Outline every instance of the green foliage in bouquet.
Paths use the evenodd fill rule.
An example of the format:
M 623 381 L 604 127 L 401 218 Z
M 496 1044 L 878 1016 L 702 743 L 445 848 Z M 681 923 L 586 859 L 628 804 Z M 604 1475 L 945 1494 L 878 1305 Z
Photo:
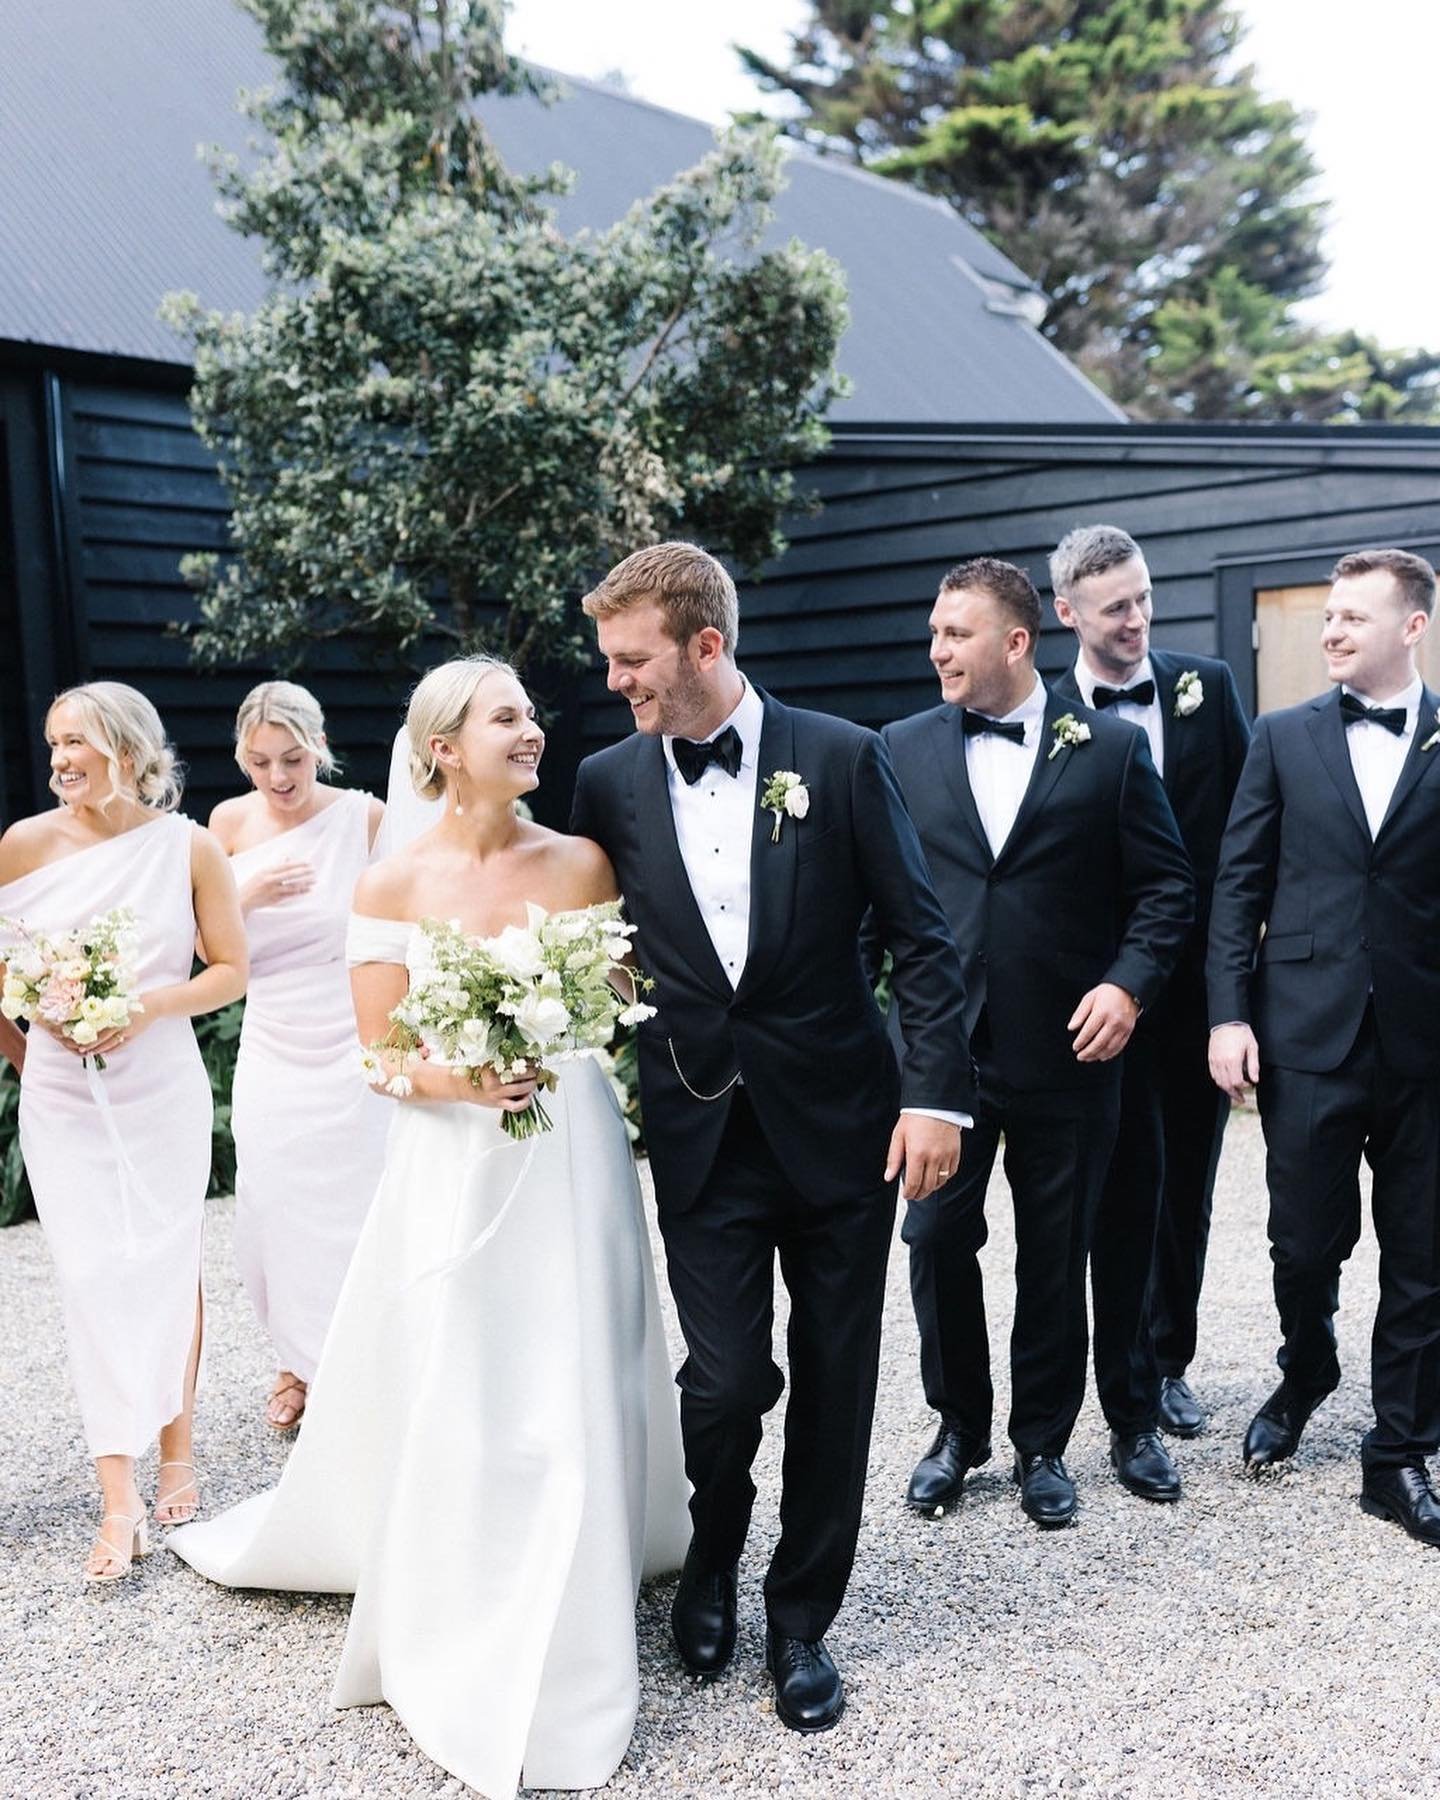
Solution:
M 503 48 L 503 6 L 486 0 L 241 0 L 258 21 L 279 80 L 243 104 L 265 136 L 252 158 L 212 156 L 228 222 L 260 243 L 273 290 L 251 317 L 203 311 L 194 294 L 170 295 L 165 315 L 193 348 L 192 414 L 229 490 L 234 557 L 189 556 L 181 567 L 201 594 L 192 650 L 202 663 L 250 659 L 294 667 L 319 640 L 357 635 L 393 653 L 435 635 L 502 654 L 521 666 L 578 664 L 589 650 L 575 602 L 597 572 L 645 542 L 686 534 L 751 568 L 782 549 L 781 516 L 797 502 L 792 470 L 825 447 L 824 411 L 840 387 L 833 356 L 846 319 L 843 276 L 830 257 L 797 244 L 760 247 L 784 159 L 769 131 L 737 131 L 606 230 L 561 233 L 551 203 L 571 185 L 567 170 L 517 176 L 499 159 L 476 104 L 484 96 L 542 95 L 543 83 Z

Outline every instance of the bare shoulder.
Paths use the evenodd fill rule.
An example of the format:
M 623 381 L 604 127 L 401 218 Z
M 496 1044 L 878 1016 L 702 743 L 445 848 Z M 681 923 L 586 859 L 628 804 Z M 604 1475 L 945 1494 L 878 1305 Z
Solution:
M 226 853 L 231 854 L 247 815 L 252 797 L 248 795 L 236 795 L 218 803 L 211 811 L 208 827 Z
M 0 838 L 0 884 L 14 881 L 44 865 L 62 841 L 58 828 L 60 821 L 58 807 L 56 812 L 37 814 L 15 821 Z
M 229 855 L 218 834 L 212 829 L 191 820 L 191 867 L 192 877 L 197 883 L 204 878 L 213 878 L 219 870 L 228 874 Z
M 600 845 L 590 838 L 558 832 L 539 826 L 531 826 L 536 835 L 536 850 L 544 857 L 548 874 L 554 878 L 553 886 L 563 897 L 562 905 L 578 907 L 618 898 L 618 887 L 610 860 Z
M 352 901 L 352 910 L 362 915 L 390 919 L 403 919 L 411 916 L 411 898 L 414 884 L 412 853 L 387 857 L 367 868 L 361 875 L 356 885 Z

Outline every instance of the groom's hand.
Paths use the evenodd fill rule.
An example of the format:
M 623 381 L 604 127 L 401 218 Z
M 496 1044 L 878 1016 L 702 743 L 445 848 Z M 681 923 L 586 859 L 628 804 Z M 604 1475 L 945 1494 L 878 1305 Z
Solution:
M 903 1171 L 900 1193 L 904 1200 L 922 1200 L 954 1176 L 959 1166 L 961 1151 L 961 1131 L 956 1125 L 917 1113 L 902 1113 L 891 1137 L 884 1179 L 888 1183 Z

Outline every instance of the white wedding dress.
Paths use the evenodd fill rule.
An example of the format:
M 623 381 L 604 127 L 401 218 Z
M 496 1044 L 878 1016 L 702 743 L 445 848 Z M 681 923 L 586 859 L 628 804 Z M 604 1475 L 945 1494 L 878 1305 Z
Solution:
M 502 1133 L 498 1112 L 466 1103 L 398 1106 L 383 1176 L 355 1251 L 309 1396 L 302 1432 L 278 1486 L 212 1520 L 173 1532 L 168 1544 L 201 1573 L 229 1586 L 355 1594 L 333 1696 L 338 1706 L 388 1702 L 429 1757 L 493 1800 L 526 1786 L 575 1789 L 604 1785 L 625 1755 L 639 1704 L 634 1604 L 640 1578 L 677 1569 L 690 1534 L 677 1419 L 639 1190 L 618 1106 L 603 1070 L 590 1058 L 563 1064 L 557 1091 L 545 1101 L 555 1129 L 519 1145 Z M 416 933 L 408 923 L 352 918 L 349 961 L 404 961 Z

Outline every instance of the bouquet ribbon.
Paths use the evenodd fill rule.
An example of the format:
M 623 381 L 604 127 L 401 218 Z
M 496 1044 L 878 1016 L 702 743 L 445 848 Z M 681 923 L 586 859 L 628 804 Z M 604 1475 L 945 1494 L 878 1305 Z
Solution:
M 138 1252 L 134 1231 L 131 1197 L 156 1211 L 156 1202 L 130 1158 L 120 1134 L 100 1072 L 96 1069 L 91 1058 L 87 1056 L 83 1060 L 87 1083 L 114 1158 L 119 1179 L 120 1205 L 124 1237 L 124 1254 L 127 1259 L 134 1259 Z

